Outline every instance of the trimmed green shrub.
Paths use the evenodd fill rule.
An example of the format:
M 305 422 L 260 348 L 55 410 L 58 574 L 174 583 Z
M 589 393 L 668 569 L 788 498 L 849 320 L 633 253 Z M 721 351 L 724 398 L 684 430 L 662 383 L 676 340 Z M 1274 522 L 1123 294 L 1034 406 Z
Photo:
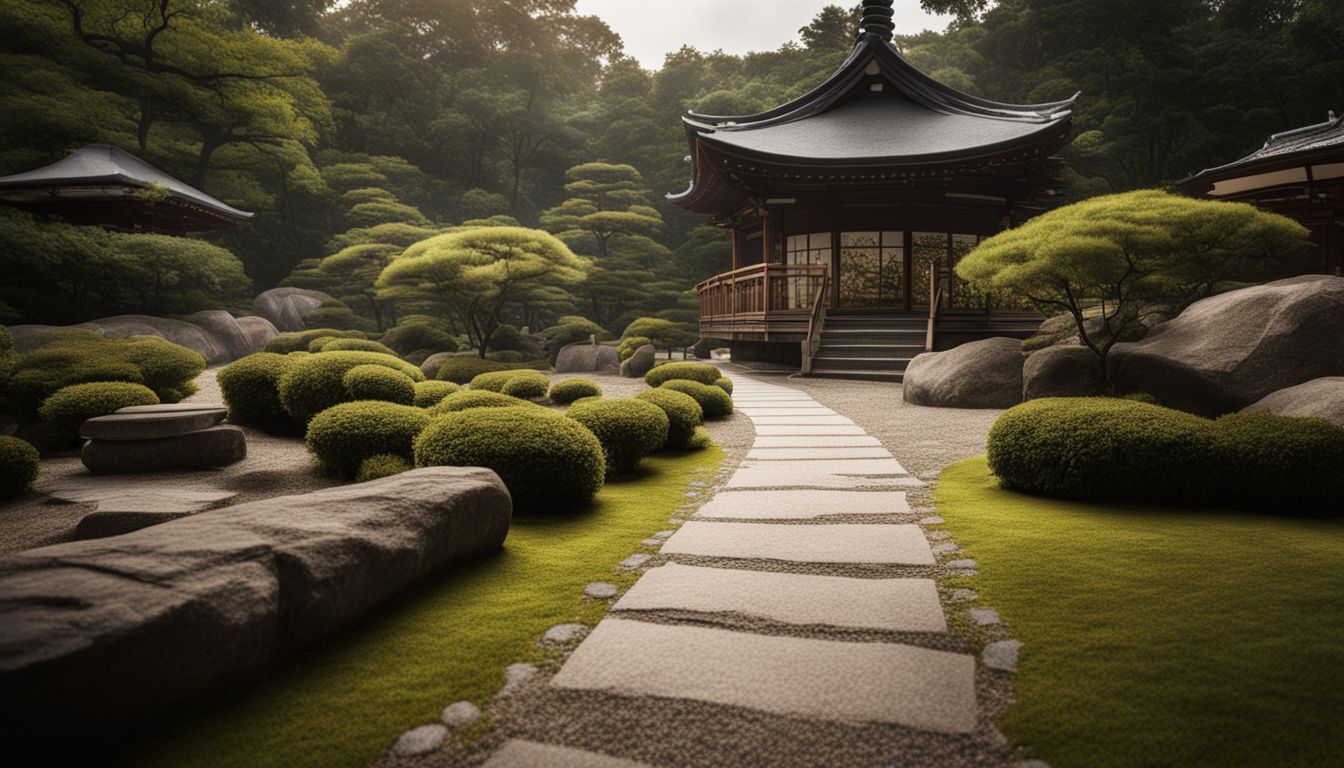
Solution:
M 1222 490 L 1226 502 L 1245 507 L 1260 507 L 1289 514 L 1336 515 L 1344 498 L 1344 430 L 1324 419 L 1280 416 L 1263 412 L 1245 412 L 1226 415 L 1214 422 L 1216 465 L 1222 472 L 1216 487 Z
M 568 405 L 580 399 L 591 397 L 601 397 L 603 393 L 600 387 L 594 382 L 585 378 L 573 378 L 553 384 L 549 392 L 549 398 L 558 405 Z
M 435 406 L 445 398 L 459 391 L 461 386 L 447 381 L 425 381 L 414 384 L 415 397 L 413 403 L 416 407 L 427 408 Z
M 414 402 L 416 395 L 416 382 L 403 373 L 388 367 L 374 364 L 375 365 L 359 365 L 347 371 L 341 378 L 348 401 L 374 400 L 409 405 Z
M 605 329 L 593 322 L 581 316 L 562 316 L 555 325 L 546 329 L 542 332 L 546 340 L 546 352 L 549 363 L 554 366 L 560 351 L 565 346 L 587 340 L 595 336 L 599 341 L 606 337 L 607 333 Z
M 579 401 L 570 407 L 566 415 L 586 427 L 598 438 L 606 454 L 608 467 L 619 474 L 635 471 L 644 456 L 659 450 L 666 444 L 669 428 L 669 418 L 661 408 L 649 402 L 630 398 L 610 399 L 591 398 Z
M 652 345 L 652 341 L 648 337 L 640 336 L 624 338 L 618 345 L 616 349 L 619 359 L 623 362 L 631 357 L 641 346 Z
M 662 384 L 659 388 L 683 393 L 692 397 L 701 406 L 705 419 L 716 419 L 725 418 L 733 413 L 733 402 L 731 397 L 723 390 L 717 387 L 683 379 L 673 379 Z
M 521 407 L 475 409 L 435 418 L 415 442 L 415 462 L 417 467 L 440 466 L 478 466 L 493 469 L 501 478 L 512 496 L 515 512 L 565 512 L 587 504 L 604 484 L 606 459 L 598 437 L 577 422 L 539 407 Z
M 688 442 L 686 447 L 690 450 L 703 450 L 709 448 L 713 443 L 712 437 L 704 427 L 700 426 L 695 428 L 692 438 Z
M 482 390 L 463 390 L 445 397 L 428 411 L 433 415 L 437 415 L 481 408 L 514 407 L 536 405 L 527 401 L 499 393 Z
M 541 388 L 541 394 L 536 397 L 543 397 L 549 388 L 549 378 L 541 372 L 529 369 L 517 369 L 484 373 L 472 378 L 470 385 L 470 389 L 503 392 L 506 385 L 517 380 L 531 381 L 534 390 L 538 384 Z
M 283 435 L 302 434 L 304 427 L 286 412 L 280 400 L 279 385 L 281 377 L 298 358 L 272 353 L 261 352 L 242 358 L 220 370 L 216 378 L 229 411 L 229 419 L 231 423 L 254 427 L 270 433 Z
M 125 382 L 142 384 L 155 392 L 161 402 L 175 403 L 195 391 L 194 381 L 205 368 L 205 359 L 196 352 L 156 337 L 134 337 L 127 339 L 108 339 L 90 331 L 72 330 L 51 334 L 32 349 L 18 355 L 7 390 L 8 407 L 14 415 L 22 418 L 34 416 L 43 402 L 58 390 L 70 385 L 91 382 Z
M 431 354 L 442 352 L 456 352 L 460 347 L 455 337 L 445 330 L 427 322 L 404 322 L 390 330 L 382 337 L 381 342 L 397 352 L 404 355 L 419 351 L 425 351 Z
M 646 383 L 652 387 L 658 387 L 666 382 L 674 380 L 687 380 L 706 385 L 713 385 L 722 375 L 721 371 L 715 366 L 703 363 L 689 362 L 674 362 L 658 366 L 648 372 L 645 376 Z
M 297 332 L 281 333 L 272 338 L 267 344 L 264 351 L 279 354 L 288 354 L 293 352 L 308 351 L 311 343 L 317 339 L 326 338 L 341 338 L 362 339 L 366 337 L 362 332 L 341 330 L 329 328 L 323 328 Z
M 355 351 L 374 352 L 394 356 L 398 356 L 396 352 L 379 342 L 365 339 L 341 338 L 334 339 L 319 339 L 312 344 L 319 345 L 317 349 L 310 349 L 309 351 L 325 353 L 341 351 Z
M 550 385 L 549 378 L 539 372 L 527 371 L 520 371 L 519 374 L 530 374 L 535 373 L 535 375 L 522 375 L 516 376 L 506 381 L 500 391 L 503 394 L 525 400 L 538 400 L 546 397 Z
M 380 365 L 403 373 L 413 381 L 424 381 L 424 376 L 420 369 L 395 357 L 369 352 L 329 352 L 303 357 L 295 361 L 280 379 L 279 388 L 280 399 L 287 413 L 304 425 L 319 413 L 335 405 L 349 400 L 343 380 L 347 371 L 361 365 Z
M 731 396 L 733 392 L 734 386 L 732 380 L 725 377 L 721 377 L 713 382 L 713 385 L 718 387 Z
M 414 469 L 412 462 L 402 456 L 390 454 L 380 454 L 366 459 L 362 462 L 355 478 L 356 482 L 361 483 L 397 475 Z
M 0 500 L 14 498 L 27 492 L 37 480 L 40 473 L 40 455 L 36 448 L 24 440 L 9 436 L 0 436 Z
M 123 382 L 91 382 L 62 388 L 45 400 L 39 410 L 40 417 L 52 430 L 53 438 L 72 442 L 77 439 L 80 426 L 88 419 L 111 414 L 124 407 L 160 404 L 158 396 L 149 388 L 139 384 Z
M 429 422 L 430 416 L 423 410 L 412 406 L 376 401 L 359 401 L 340 404 L 324 410 L 313 418 L 308 427 L 306 442 L 309 451 L 316 457 L 323 471 L 348 479 L 354 478 L 365 460 L 371 457 L 386 454 L 411 459 L 414 439 Z
M 681 450 L 690 448 L 697 429 L 702 424 L 703 410 L 696 400 L 690 396 L 673 390 L 660 388 L 646 391 L 637 395 L 636 399 L 642 400 L 660 407 L 669 418 L 669 429 L 666 447 L 673 450 Z
M 522 352 L 514 350 L 500 350 L 487 352 L 486 359 L 492 361 L 511 365 L 515 365 L 526 361 L 526 355 Z
M 460 384 L 467 384 L 482 373 L 509 370 L 509 365 L 502 363 L 481 359 L 475 356 L 461 356 L 448 359 L 440 367 L 435 378 L 441 380 L 445 380 Z

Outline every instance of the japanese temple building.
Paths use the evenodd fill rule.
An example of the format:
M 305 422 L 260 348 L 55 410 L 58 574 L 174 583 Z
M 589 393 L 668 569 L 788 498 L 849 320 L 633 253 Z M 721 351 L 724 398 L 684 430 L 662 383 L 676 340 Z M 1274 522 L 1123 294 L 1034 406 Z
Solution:
M 155 168 L 139 158 L 115 146 L 103 144 L 91 144 L 78 149 L 59 161 L 37 169 L 0 178 L 0 202 L 42 216 L 55 216 L 75 224 L 95 225 L 116 230 L 178 235 L 233 226 L 252 219 L 254 214 L 239 210 Z
M 1331 114 L 1325 122 L 1272 135 L 1260 149 L 1232 163 L 1202 171 L 1180 182 L 1178 187 L 1187 195 L 1216 199 L 1247 202 L 1294 219 L 1309 229 L 1317 251 L 1316 272 L 1340 276 L 1344 260 L 1344 117 Z
M 708 215 L 733 233 L 733 269 L 699 285 L 702 336 L 728 341 L 736 358 L 799 365 L 806 371 L 898 380 L 907 360 L 928 348 L 942 349 L 987 336 L 1023 336 L 1038 327 L 1040 316 L 971 290 L 951 273 L 956 261 L 983 239 L 1043 211 L 1059 185 L 1054 154 L 1068 141 L 1075 98 L 1037 106 L 1001 104 L 961 93 L 917 71 L 893 45 L 892 1 L 866 2 L 855 48 L 835 75 L 799 99 L 754 116 L 685 116 L 693 176 L 689 189 L 669 199 L 680 208 Z

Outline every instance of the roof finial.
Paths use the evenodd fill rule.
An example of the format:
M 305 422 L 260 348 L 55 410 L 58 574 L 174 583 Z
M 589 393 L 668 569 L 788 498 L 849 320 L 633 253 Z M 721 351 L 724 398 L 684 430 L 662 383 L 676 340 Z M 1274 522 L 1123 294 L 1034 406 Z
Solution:
M 887 42 L 892 40 L 895 27 L 893 20 L 894 15 L 893 4 L 894 0 L 865 0 L 862 10 L 863 14 L 858 36 L 875 35 Z

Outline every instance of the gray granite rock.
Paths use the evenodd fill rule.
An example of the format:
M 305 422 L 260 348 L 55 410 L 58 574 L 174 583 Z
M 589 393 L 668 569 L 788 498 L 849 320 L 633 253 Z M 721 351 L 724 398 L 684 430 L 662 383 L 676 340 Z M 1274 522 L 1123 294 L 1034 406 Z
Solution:
M 332 300 L 331 296 L 319 291 L 288 287 L 282 287 L 265 291 L 256 297 L 253 306 L 258 315 L 266 319 L 280 332 L 294 332 L 306 330 L 305 317 L 320 307 L 323 303 Z
M 176 437 L 208 429 L 221 423 L 227 415 L 227 409 L 221 407 L 184 410 L 172 406 L 159 410 L 146 410 L 160 406 L 147 406 L 132 412 L 119 412 L 86 420 L 79 429 L 80 436 L 87 439 L 111 441 L 127 441 L 150 440 Z
M 108 727 L 144 722 L 160 713 L 259 670 L 369 613 L 428 575 L 498 550 L 508 530 L 512 507 L 506 488 L 494 473 L 484 469 L 443 467 L 416 470 L 376 481 L 214 510 L 113 538 L 67 543 L 23 552 L 0 559 L 0 689 L 23 704 L 22 716 L 46 724 L 65 719 Z
M 959 559 L 957 560 L 950 561 L 944 564 L 947 567 L 955 569 L 965 569 L 972 570 L 977 568 L 978 566 L 977 562 L 973 559 Z
M 598 599 L 609 599 L 618 595 L 618 589 L 616 585 L 608 582 L 591 582 L 585 589 L 585 595 Z
M 915 405 L 952 408 L 1009 408 L 1022 402 L 1024 357 L 1019 340 L 1010 338 L 990 338 L 964 344 L 947 351 L 920 354 L 910 362 L 904 375 L 903 394 L 905 402 Z
M 988 644 L 983 651 L 982 658 L 986 666 L 992 669 L 1011 672 L 1016 670 L 1022 642 L 1015 640 L 1003 640 Z
M 619 373 L 621 362 L 616 352 L 615 348 L 583 342 L 561 348 L 554 366 L 556 373 L 587 373 L 610 374 Z
M 506 682 L 497 695 L 504 696 L 512 694 L 517 688 L 533 678 L 540 671 L 536 666 L 525 663 L 515 663 L 505 669 Z
M 587 633 L 589 628 L 585 625 L 573 623 L 567 623 L 554 626 L 547 630 L 539 642 L 542 645 L 556 646 L 569 644 L 581 638 Z
M 1344 428 L 1344 377 L 1325 377 L 1272 393 L 1244 409 L 1246 411 L 1262 411 L 1285 416 L 1322 418 Z
M 931 548 L 935 556 L 942 556 L 962 551 L 960 546 L 952 542 L 945 541 L 934 544 Z
M 964 588 L 956 588 L 951 591 L 948 596 L 949 600 L 955 602 L 963 602 L 975 600 L 978 596 L 976 592 L 972 590 Z
M 266 346 L 280 331 L 267 319 L 260 316 L 252 315 L 237 318 L 237 323 L 240 329 L 246 336 L 252 353 L 264 351 Z
M 468 727 L 478 721 L 482 713 L 476 705 L 468 701 L 459 701 L 445 708 L 441 714 L 441 720 L 447 727 L 459 729 Z
M 980 626 L 987 626 L 999 624 L 1001 620 L 998 613 L 992 609 L 984 608 L 971 608 L 968 613 L 968 617 L 973 625 Z
M 656 356 L 656 348 L 651 345 L 644 345 L 637 349 L 630 358 L 621 363 L 620 374 L 627 378 L 642 378 L 647 372 L 653 368 Z
M 443 724 L 430 724 L 416 728 L 401 735 L 393 745 L 392 751 L 399 755 L 412 756 L 425 755 L 439 748 L 448 736 L 448 730 Z
M 943 517 L 934 515 L 922 518 L 918 521 L 920 525 L 930 526 L 941 525 L 945 523 L 945 519 Z
M 231 425 L 222 425 L 177 436 L 150 440 L 118 441 L 92 440 L 85 444 L 81 453 L 81 461 L 92 473 L 101 475 L 146 473 L 164 471 L 202 470 L 228 466 L 243 460 L 247 453 L 246 437 L 242 429 Z
M 629 569 L 635 569 L 641 567 L 649 561 L 652 556 L 647 554 L 634 554 L 621 561 L 620 566 Z
M 213 360 L 207 354 L 207 361 L 212 364 L 231 362 L 261 350 L 255 349 L 252 337 L 229 312 L 221 310 L 208 310 L 195 313 L 182 318 L 187 322 L 199 327 L 207 333 L 221 352 L 218 358 Z
M 1058 345 L 1031 353 L 1026 360 L 1023 373 L 1023 401 L 1049 397 L 1080 397 L 1097 395 L 1105 389 L 1100 384 L 1097 363 L 1097 356 L 1087 348 L 1082 346 Z

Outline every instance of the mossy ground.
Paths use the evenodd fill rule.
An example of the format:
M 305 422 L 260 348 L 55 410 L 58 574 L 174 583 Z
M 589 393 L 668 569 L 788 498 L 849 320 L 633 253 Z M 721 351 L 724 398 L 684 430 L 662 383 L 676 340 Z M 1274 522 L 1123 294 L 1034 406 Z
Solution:
M 939 511 L 956 540 L 980 565 L 979 577 L 966 582 L 979 592 L 978 604 L 997 609 L 1024 647 L 1015 681 L 1016 703 L 998 725 L 1025 754 L 1060 768 L 1185 768 L 1247 766 L 1316 766 L 1333 763 L 1344 750 L 1344 538 L 1344 522 L 1204 510 L 1188 511 L 1149 506 L 1066 502 L 1001 491 L 983 459 L 972 459 L 945 470 L 934 492 Z
M 612 581 L 626 587 L 635 577 L 617 577 L 616 563 L 638 549 L 640 541 L 663 528 L 682 504 L 690 481 L 710 479 L 723 455 L 716 446 L 693 454 L 646 457 L 639 473 L 607 482 L 591 510 L 573 516 L 545 519 L 515 518 L 502 554 L 450 573 L 416 591 L 323 647 L 303 655 L 259 685 L 234 694 L 157 735 L 122 762 L 137 766 L 333 768 L 371 765 L 404 730 L 436 721 L 443 707 L 461 699 L 483 704 L 504 684 L 504 670 L 510 663 L 544 661 L 556 652 L 536 648 L 534 642 L 551 626 L 565 622 L 596 623 L 608 604 L 581 596 L 589 581 Z

